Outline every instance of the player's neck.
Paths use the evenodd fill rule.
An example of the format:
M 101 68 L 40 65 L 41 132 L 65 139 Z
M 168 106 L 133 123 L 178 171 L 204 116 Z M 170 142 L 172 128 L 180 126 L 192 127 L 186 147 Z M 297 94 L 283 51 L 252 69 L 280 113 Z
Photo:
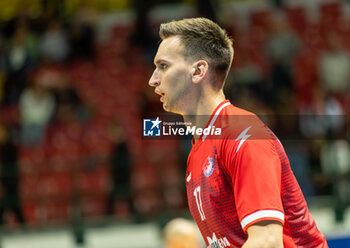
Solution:
M 197 127 L 195 128 L 205 128 L 205 127 L 208 122 L 210 117 L 217 106 L 226 99 L 224 95 L 222 89 L 221 91 L 204 95 L 204 93 L 194 104 L 192 110 L 188 110 L 185 114 L 183 114 L 184 121 L 187 123 L 191 123 L 190 127 L 195 126 Z M 199 136 L 195 134 L 194 139 L 197 141 L 199 138 Z

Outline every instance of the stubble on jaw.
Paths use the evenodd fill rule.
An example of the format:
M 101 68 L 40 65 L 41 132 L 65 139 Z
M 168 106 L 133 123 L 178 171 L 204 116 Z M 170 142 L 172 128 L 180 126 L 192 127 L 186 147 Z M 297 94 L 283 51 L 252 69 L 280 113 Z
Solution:
M 172 112 L 178 114 L 182 114 L 187 111 L 186 110 L 190 101 L 191 95 L 190 97 L 191 77 L 188 72 L 189 71 L 184 68 L 182 70 L 177 73 L 178 74 L 173 76 L 172 83 L 175 85 L 169 90 L 173 92 L 171 95 L 171 99 L 167 98 L 167 101 L 163 103 L 163 107 L 165 111 L 170 112 Z

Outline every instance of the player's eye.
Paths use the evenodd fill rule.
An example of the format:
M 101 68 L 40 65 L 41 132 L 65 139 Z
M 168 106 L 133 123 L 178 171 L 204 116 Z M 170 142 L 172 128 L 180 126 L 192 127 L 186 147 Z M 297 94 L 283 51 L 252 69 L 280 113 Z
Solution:
M 159 67 L 161 70 L 165 70 L 168 66 L 168 65 L 164 63 L 160 63 L 159 66 Z

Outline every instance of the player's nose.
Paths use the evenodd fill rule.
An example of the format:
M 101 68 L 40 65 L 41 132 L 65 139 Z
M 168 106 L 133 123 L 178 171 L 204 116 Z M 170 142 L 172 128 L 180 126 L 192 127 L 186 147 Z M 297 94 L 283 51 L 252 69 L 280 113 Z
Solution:
M 157 70 L 154 70 L 154 71 L 150 79 L 149 78 L 149 82 L 148 84 L 152 87 L 156 87 L 160 85 L 160 80 Z

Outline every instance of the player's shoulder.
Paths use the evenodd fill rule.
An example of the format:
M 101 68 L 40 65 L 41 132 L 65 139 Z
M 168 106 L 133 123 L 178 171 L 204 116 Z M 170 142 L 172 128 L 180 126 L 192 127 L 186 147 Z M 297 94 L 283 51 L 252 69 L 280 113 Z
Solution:
M 221 113 L 218 125 L 220 125 L 222 130 L 222 134 L 218 146 L 220 151 L 225 153 L 228 151 L 235 151 L 235 154 L 244 150 L 254 150 L 257 154 L 260 151 L 266 151 L 266 149 L 270 149 L 275 150 L 275 142 L 277 138 L 274 134 L 257 115 L 253 113 L 237 107 L 230 105 Z
M 223 138 L 236 138 L 243 133 L 248 132 L 256 138 L 261 139 L 271 138 L 272 133 L 262 120 L 254 113 L 248 111 L 237 107 L 231 104 L 226 108 L 224 110 L 221 114 L 219 118 L 220 125 L 222 129 L 223 134 Z
M 222 110 L 221 114 L 224 115 L 224 114 L 235 115 L 252 116 L 256 116 L 256 114 L 252 112 L 246 110 L 238 107 L 232 104 L 231 104 Z

